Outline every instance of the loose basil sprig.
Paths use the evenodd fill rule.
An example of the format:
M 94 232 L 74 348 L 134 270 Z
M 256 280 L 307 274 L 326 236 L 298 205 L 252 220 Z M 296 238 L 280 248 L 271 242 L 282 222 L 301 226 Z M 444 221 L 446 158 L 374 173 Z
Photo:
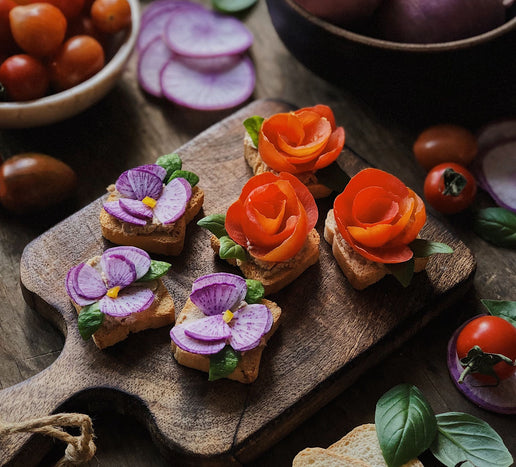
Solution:
M 497 246 L 509 248 L 516 248 L 516 214 L 506 209 L 499 207 L 490 207 L 478 211 L 474 220 L 473 229 L 481 238 Z
M 225 259 L 238 259 L 245 262 L 247 259 L 246 253 L 243 247 L 232 240 L 229 236 L 225 228 L 225 215 L 221 214 L 215 214 L 204 217 L 197 222 L 197 225 L 207 229 L 218 238 L 220 243 L 219 254 L 220 258 Z

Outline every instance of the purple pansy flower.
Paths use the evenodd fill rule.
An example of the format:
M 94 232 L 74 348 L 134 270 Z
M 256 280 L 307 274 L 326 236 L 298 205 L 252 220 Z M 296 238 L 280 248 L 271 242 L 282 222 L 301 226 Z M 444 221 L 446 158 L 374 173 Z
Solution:
M 143 226 L 154 217 L 163 224 L 173 223 L 183 215 L 192 193 L 191 184 L 185 178 L 175 178 L 166 185 L 163 184 L 167 171 L 162 167 L 156 164 L 148 164 L 125 171 L 120 175 L 115 184 L 115 188 L 121 195 L 120 199 L 104 203 L 103 207 L 107 213 L 125 222 Z
M 100 270 L 86 263 L 82 263 L 70 269 L 67 275 L 65 283 L 67 293 L 75 303 L 82 307 L 98 302 L 100 311 L 105 314 L 116 317 L 121 317 L 145 310 L 151 305 L 154 299 L 154 292 L 144 286 L 131 286 L 135 281 L 144 276 L 149 269 L 151 262 L 149 255 L 143 250 L 135 247 L 124 246 L 107 249 L 100 258 Z
M 190 300 L 204 313 L 205 317 L 197 320 L 187 321 L 173 327 L 170 333 L 172 339 L 177 346 L 186 351 L 198 354 L 207 355 L 215 354 L 222 350 L 227 344 L 237 351 L 245 351 L 250 350 L 258 346 L 262 337 L 271 330 L 273 322 L 272 312 L 263 304 L 247 304 L 243 301 L 247 292 L 246 280 L 236 275 L 225 273 L 215 273 L 198 278 L 193 284 Z

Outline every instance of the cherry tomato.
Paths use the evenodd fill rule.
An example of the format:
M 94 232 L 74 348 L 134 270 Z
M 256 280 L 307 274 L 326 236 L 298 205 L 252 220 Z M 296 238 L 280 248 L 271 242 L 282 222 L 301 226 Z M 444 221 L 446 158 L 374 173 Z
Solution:
M 29 54 L 37 56 L 47 56 L 53 54 L 59 47 L 64 39 L 67 26 L 67 21 L 62 12 L 54 6 L 48 3 L 36 3 L 27 5 L 21 5 L 12 9 L 9 14 L 11 31 L 16 42 L 23 50 Z
M 474 346 L 478 346 L 485 353 L 499 354 L 503 355 L 514 362 L 516 359 L 516 327 L 504 319 L 497 316 L 486 315 L 474 319 L 465 325 L 458 335 L 456 346 L 457 355 L 459 359 L 465 358 Z M 516 372 L 516 366 L 512 366 L 504 361 L 500 361 L 492 367 L 499 379 L 500 380 L 507 379 Z M 496 377 L 480 373 L 473 372 L 472 375 L 480 381 L 489 384 L 497 384 Z
M 92 5 L 91 10 L 91 17 L 96 27 L 103 32 L 111 33 L 115 33 L 124 29 L 130 25 L 131 21 L 131 9 L 127 0 L 95 0 Z
M 103 48 L 97 40 L 90 36 L 84 35 L 79 35 L 68 39 L 62 46 L 52 60 L 50 64 L 50 79 L 52 84 L 59 90 L 67 89 L 76 85 L 86 80 L 103 68 L 105 59 Z
M 85 0 L 17 0 L 18 4 L 24 5 L 36 3 L 46 3 L 51 4 L 55 6 L 62 11 L 62 12 L 67 19 L 74 18 L 78 16 L 81 12 L 84 6 Z
M 68 38 L 79 35 L 86 35 L 94 37 L 99 43 L 104 44 L 104 42 L 108 42 L 109 35 L 98 30 L 94 25 L 90 15 L 83 14 L 76 18 L 68 22 L 68 27 L 67 31 L 66 38 Z
M 11 9 L 18 5 L 12 0 L 0 0 L 0 52 L 9 52 L 14 50 L 16 46 L 15 42 L 10 29 L 9 18 L 9 13 Z
M 426 177 L 424 184 L 424 195 L 428 203 L 439 212 L 447 214 L 451 214 L 459 212 L 467 208 L 473 202 L 477 189 L 476 182 L 472 174 L 464 167 L 455 163 L 442 163 L 432 168 Z
M 18 54 L 10 57 L 5 60 L 0 67 L 0 81 L 3 85 L 7 93 L 9 100 L 16 101 L 25 101 L 39 98 L 45 95 L 49 86 L 49 79 L 46 67 L 37 59 L 31 56 L 24 54 Z

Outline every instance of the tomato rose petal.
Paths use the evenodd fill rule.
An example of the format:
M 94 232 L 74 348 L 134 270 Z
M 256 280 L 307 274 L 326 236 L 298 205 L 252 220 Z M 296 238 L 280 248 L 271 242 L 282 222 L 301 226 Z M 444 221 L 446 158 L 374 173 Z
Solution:
M 278 203 L 271 203 L 266 200 L 262 203 L 258 200 L 255 199 L 253 205 L 245 208 L 249 216 L 249 217 L 255 219 L 265 233 L 271 235 L 277 233 L 283 221 L 286 207 L 286 200 L 278 200 Z M 272 191 L 270 184 L 269 186 L 263 188 L 268 192 Z M 272 188 L 276 188 L 273 185 Z
M 329 165 L 336 160 L 342 151 L 345 141 L 345 133 L 343 128 L 339 127 L 332 133 L 328 141 L 328 143 L 324 151 L 316 161 L 313 169 L 318 170 L 325 167 Z
M 353 201 L 352 208 L 352 214 L 357 223 L 360 227 L 364 227 L 384 223 L 390 223 L 399 212 L 400 207 L 398 203 L 386 190 L 381 187 L 375 186 L 365 188 L 359 192 Z
M 322 117 L 326 118 L 329 122 L 331 126 L 332 130 L 335 130 L 336 126 L 333 112 L 330 107 L 322 104 L 319 104 L 309 108 L 309 110 L 318 114 Z M 294 112 L 296 115 L 300 115 L 306 112 L 306 109 L 300 109 Z
M 400 242 L 403 242 L 404 244 L 408 244 L 414 240 L 424 225 L 426 221 L 426 210 L 425 205 L 422 199 L 415 193 L 409 188 L 410 197 L 414 200 L 415 207 L 414 205 L 413 214 L 409 222 L 406 226 L 403 233 L 400 237 Z
M 288 173 L 280 172 L 280 177 L 289 181 L 296 193 L 303 206 L 308 218 L 307 227 L 307 233 L 314 228 L 317 222 L 318 218 L 318 209 L 317 205 L 313 196 L 305 185 L 301 182 L 294 176 Z
M 296 141 L 294 147 L 282 134 L 278 135 L 277 143 L 280 149 L 293 156 L 311 156 L 312 159 L 316 157 L 325 147 L 332 132 L 331 125 L 325 118 L 320 118 L 316 113 L 309 113 L 314 115 L 309 122 L 303 122 L 304 136 L 302 141 Z
M 384 245 L 391 239 L 390 233 L 393 227 L 389 224 L 378 224 L 366 228 L 354 226 L 350 226 L 347 228 L 349 233 L 354 240 L 366 247 L 372 247 L 376 248 Z
M 261 131 L 274 145 L 278 144 L 278 140 L 281 136 L 289 145 L 297 145 L 301 144 L 305 136 L 305 130 L 301 122 L 293 113 L 278 113 L 264 120 L 262 124 Z
M 237 243 L 247 249 L 247 238 L 243 231 L 242 226 L 242 221 L 245 217 L 244 210 L 243 206 L 240 200 L 237 200 L 229 207 L 226 214 L 225 223 L 225 228 L 229 236 Z
M 355 244 L 353 248 L 364 257 L 374 262 L 391 264 L 404 262 L 410 260 L 413 256 L 412 250 L 407 246 L 403 245 L 390 247 L 370 248 L 363 248 Z

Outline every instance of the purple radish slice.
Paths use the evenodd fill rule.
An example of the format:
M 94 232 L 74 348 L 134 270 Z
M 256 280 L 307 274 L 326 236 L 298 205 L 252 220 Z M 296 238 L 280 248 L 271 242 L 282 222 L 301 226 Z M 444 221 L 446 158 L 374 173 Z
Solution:
M 142 14 L 141 20 L 141 24 L 143 25 L 148 22 L 151 18 L 157 14 L 164 14 L 165 12 L 173 10 L 180 6 L 184 7 L 199 8 L 204 9 L 204 6 L 198 3 L 192 1 L 184 0 L 155 0 L 147 6 L 144 10 Z
M 186 335 L 191 338 L 206 341 L 218 341 L 229 338 L 231 335 L 231 329 L 221 316 L 223 315 L 215 315 L 188 322 L 185 322 L 182 326 Z
M 127 198 L 121 198 L 119 201 L 119 206 L 129 214 L 135 217 L 143 219 L 151 219 L 153 216 L 153 211 L 150 207 L 138 200 Z
M 136 270 L 135 265 L 124 256 L 115 254 L 103 255 L 101 259 L 101 266 L 106 276 L 108 288 L 119 286 L 122 288 L 128 286 L 136 280 Z
M 237 289 L 239 293 L 239 297 L 237 301 L 240 302 L 245 298 L 247 290 L 247 285 L 245 279 L 240 276 L 234 274 L 221 272 L 218 272 L 205 275 L 198 278 L 193 282 L 192 287 L 192 292 L 209 285 L 220 284 L 230 284 L 234 285 Z
M 498 205 L 516 213 L 516 139 L 493 146 L 481 155 L 481 169 L 485 181 L 486 189 Z
M 143 311 L 150 307 L 154 300 L 154 293 L 149 289 L 134 287 L 123 289 L 115 299 L 107 296 L 103 297 L 99 302 L 100 311 L 108 315 L 115 317 L 122 317 Z
M 232 330 L 231 337 L 228 343 L 235 351 L 244 351 L 249 350 L 257 346 L 261 338 L 265 333 L 269 320 L 269 316 L 270 312 L 266 306 L 259 304 L 252 304 L 244 307 L 236 311 L 233 318 L 230 323 Z
M 162 167 L 155 164 L 148 164 L 124 171 L 118 178 L 115 184 L 115 187 L 119 193 L 130 198 L 135 199 L 136 197 L 133 187 L 129 179 L 129 174 L 133 171 L 137 171 L 146 172 L 159 178 L 163 180 L 166 174 L 166 170 Z
M 84 263 L 76 272 L 74 287 L 78 294 L 87 299 L 94 299 L 96 300 L 102 297 L 106 292 L 106 286 L 99 271 L 88 264 Z
M 143 50 L 138 58 L 137 73 L 140 86 L 148 93 L 156 97 L 163 97 L 161 85 L 161 71 L 171 58 L 173 53 L 162 40 L 161 37 L 157 37 L 148 44 Z
M 166 185 L 154 208 L 154 214 L 159 221 L 163 224 L 168 224 L 174 222 L 182 216 L 186 210 L 186 206 L 191 196 L 191 186 L 186 187 L 184 183 L 178 177 Z
M 139 166 L 135 168 L 135 170 L 146 171 L 151 173 L 157 176 L 163 181 L 167 173 L 166 169 L 165 169 L 159 165 L 155 164 L 147 164 L 145 165 Z
M 226 346 L 225 339 L 213 342 L 199 340 L 188 337 L 185 333 L 184 327 L 181 325 L 175 325 L 170 332 L 171 338 L 176 345 L 183 350 L 193 353 L 203 355 L 211 355 L 219 352 Z
M 447 363 L 450 375 L 458 390 L 467 398 L 476 405 L 482 408 L 496 413 L 507 414 L 516 414 L 516 373 L 507 379 L 500 381 L 499 385 L 495 387 L 482 386 L 472 375 L 467 375 L 462 384 L 457 383 L 463 369 L 456 352 L 456 344 L 459 333 L 470 320 L 456 330 L 448 342 Z
M 240 295 L 239 291 L 235 285 L 231 284 L 224 284 L 220 283 L 216 285 L 208 285 L 197 289 L 190 294 L 190 300 L 208 316 L 219 315 L 236 305 Z
M 129 171 L 127 175 L 127 178 L 133 190 L 136 199 L 141 200 L 147 197 L 157 200 L 162 192 L 163 186 L 162 180 L 157 176 L 150 172 L 136 168 Z
M 94 299 L 87 299 L 78 293 L 76 289 L 77 278 L 77 274 L 82 267 L 83 267 L 84 263 L 82 263 L 74 267 L 69 270 L 65 282 L 65 287 L 70 298 L 76 303 L 80 306 L 86 306 L 91 304 L 98 300 Z
M 176 56 L 171 59 L 163 69 L 161 75 L 161 86 L 165 97 L 178 105 L 197 110 L 220 110 L 234 107 L 246 101 L 252 94 L 255 84 L 255 73 L 253 64 L 248 57 L 233 56 L 229 57 L 221 57 L 217 59 L 182 59 Z M 210 69 L 205 65 L 210 64 Z
M 104 203 L 103 207 L 106 212 L 116 218 L 124 222 L 130 223 L 136 225 L 144 226 L 147 222 L 144 220 L 137 217 L 133 216 L 123 209 L 120 205 L 118 200 L 116 201 L 111 201 Z
M 501 119 L 489 123 L 482 127 L 477 133 L 477 138 L 479 153 L 493 146 L 511 139 L 516 139 L 516 119 Z
M 246 50 L 252 45 L 253 35 L 243 23 L 235 18 L 219 14 L 212 11 L 187 8 L 180 8 L 171 15 L 165 27 L 164 34 L 164 41 L 173 51 L 183 56 L 201 58 L 238 54 Z
M 131 246 L 120 246 L 111 248 L 105 251 L 101 258 L 101 266 L 107 257 L 114 255 L 119 255 L 125 257 L 129 261 L 134 264 L 136 275 L 136 280 L 144 276 L 148 270 L 150 266 L 151 262 L 151 258 L 147 252 L 139 248 Z

